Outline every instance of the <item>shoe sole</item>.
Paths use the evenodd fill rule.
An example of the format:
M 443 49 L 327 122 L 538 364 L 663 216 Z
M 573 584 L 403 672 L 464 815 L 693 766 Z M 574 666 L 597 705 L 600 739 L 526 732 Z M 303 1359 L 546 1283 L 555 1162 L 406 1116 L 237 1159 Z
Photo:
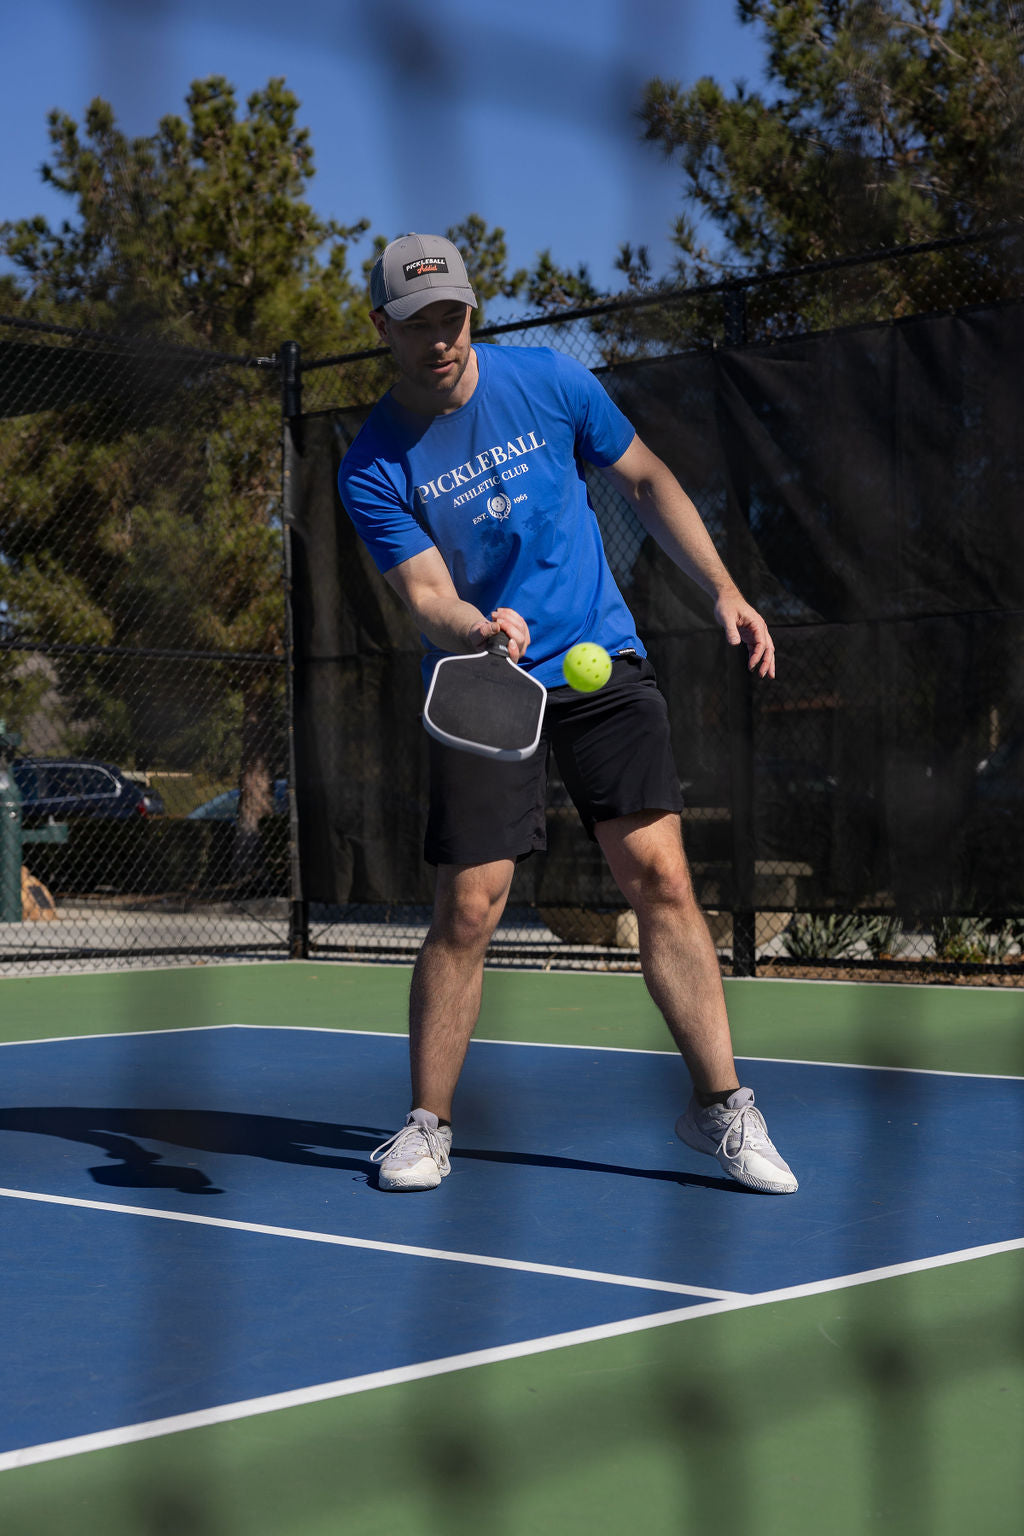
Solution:
M 782 1185 L 758 1181 L 748 1177 L 741 1177 L 731 1170 L 726 1169 L 727 1175 L 742 1187 L 756 1192 L 777 1195 L 795 1194 L 799 1187 L 797 1183 Z
M 748 1176 L 742 1176 L 722 1162 L 718 1155 L 715 1144 L 689 1125 L 682 1116 L 676 1123 L 675 1131 L 678 1138 L 691 1149 L 708 1156 L 714 1157 L 727 1175 L 743 1187 L 768 1194 L 789 1194 L 796 1193 L 799 1187 L 795 1177 L 792 1183 L 783 1183 L 758 1180 Z
M 438 1187 L 443 1177 L 440 1171 L 435 1168 L 434 1174 L 418 1173 L 413 1169 L 388 1175 L 381 1171 L 378 1177 L 378 1189 L 390 1192 L 412 1192 L 433 1190 Z

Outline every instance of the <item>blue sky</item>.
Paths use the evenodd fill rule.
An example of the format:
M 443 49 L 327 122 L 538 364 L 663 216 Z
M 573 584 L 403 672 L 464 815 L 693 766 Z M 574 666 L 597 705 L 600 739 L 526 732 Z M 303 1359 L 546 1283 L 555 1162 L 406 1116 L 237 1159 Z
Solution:
M 441 230 L 473 211 L 506 230 L 512 265 L 528 265 L 545 246 L 562 266 L 586 261 L 597 284 L 612 291 L 621 285 L 611 263 L 622 240 L 649 244 L 656 271 L 669 261 L 668 231 L 681 208 L 681 177 L 657 149 L 641 144 L 635 115 L 644 81 L 657 73 L 689 85 L 703 74 L 760 87 L 763 52 L 755 29 L 738 24 L 733 0 L 519 0 L 513 5 L 456 0 L 129 0 L 34 0 L 5 10 L 5 89 L 0 95 L 0 219 L 42 214 L 54 225 L 73 214 L 73 203 L 42 184 L 38 169 L 48 154 L 46 112 L 56 106 L 78 119 L 96 94 L 112 102 L 122 128 L 131 135 L 150 133 L 166 112 L 182 112 L 187 85 L 200 75 L 223 74 L 236 86 L 240 98 L 281 74 L 302 103 L 301 121 L 310 129 L 318 167 L 309 198 L 320 214 L 348 223 L 363 217 L 388 238 L 409 229 Z

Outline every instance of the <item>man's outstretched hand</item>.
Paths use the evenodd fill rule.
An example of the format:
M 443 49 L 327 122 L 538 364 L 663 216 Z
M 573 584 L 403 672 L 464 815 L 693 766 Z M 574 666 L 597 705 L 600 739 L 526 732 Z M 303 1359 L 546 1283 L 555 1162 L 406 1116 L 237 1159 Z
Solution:
M 722 626 L 728 643 L 733 646 L 745 644 L 748 654 L 748 671 L 757 672 L 760 677 L 775 678 L 775 648 L 764 618 L 736 592 L 723 594 L 715 604 L 715 617 Z

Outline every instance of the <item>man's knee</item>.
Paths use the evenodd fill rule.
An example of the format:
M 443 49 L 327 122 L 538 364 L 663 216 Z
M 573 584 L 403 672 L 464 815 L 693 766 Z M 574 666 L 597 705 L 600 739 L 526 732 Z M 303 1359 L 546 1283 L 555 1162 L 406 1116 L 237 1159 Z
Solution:
M 488 944 L 501 914 L 501 907 L 479 896 L 462 900 L 447 909 L 441 921 L 442 930 L 449 942 L 461 949 L 473 949 Z
M 598 838 L 623 893 L 638 912 L 648 909 L 669 907 L 686 911 L 698 909 L 677 818 L 659 814 L 648 817 L 626 818 L 616 823 L 598 824 Z
M 668 850 L 649 859 L 638 869 L 636 883 L 636 896 L 641 908 L 649 910 L 656 908 L 695 912 L 699 910 L 687 862 L 681 848 L 676 852 Z
M 459 876 L 444 875 L 440 880 L 435 904 L 434 929 L 448 942 L 460 949 L 486 947 L 503 912 L 510 882 L 502 873 L 481 870 L 472 872 L 462 871 Z

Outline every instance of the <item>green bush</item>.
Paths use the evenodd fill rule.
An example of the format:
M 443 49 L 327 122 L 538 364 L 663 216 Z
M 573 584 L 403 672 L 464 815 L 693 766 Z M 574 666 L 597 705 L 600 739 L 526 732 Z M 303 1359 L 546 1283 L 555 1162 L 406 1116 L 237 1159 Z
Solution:
M 936 958 L 947 961 L 978 964 L 997 963 L 1003 960 L 1015 946 L 1020 950 L 1024 945 L 1024 919 L 981 918 L 960 916 L 948 916 L 935 919 L 932 929 Z

